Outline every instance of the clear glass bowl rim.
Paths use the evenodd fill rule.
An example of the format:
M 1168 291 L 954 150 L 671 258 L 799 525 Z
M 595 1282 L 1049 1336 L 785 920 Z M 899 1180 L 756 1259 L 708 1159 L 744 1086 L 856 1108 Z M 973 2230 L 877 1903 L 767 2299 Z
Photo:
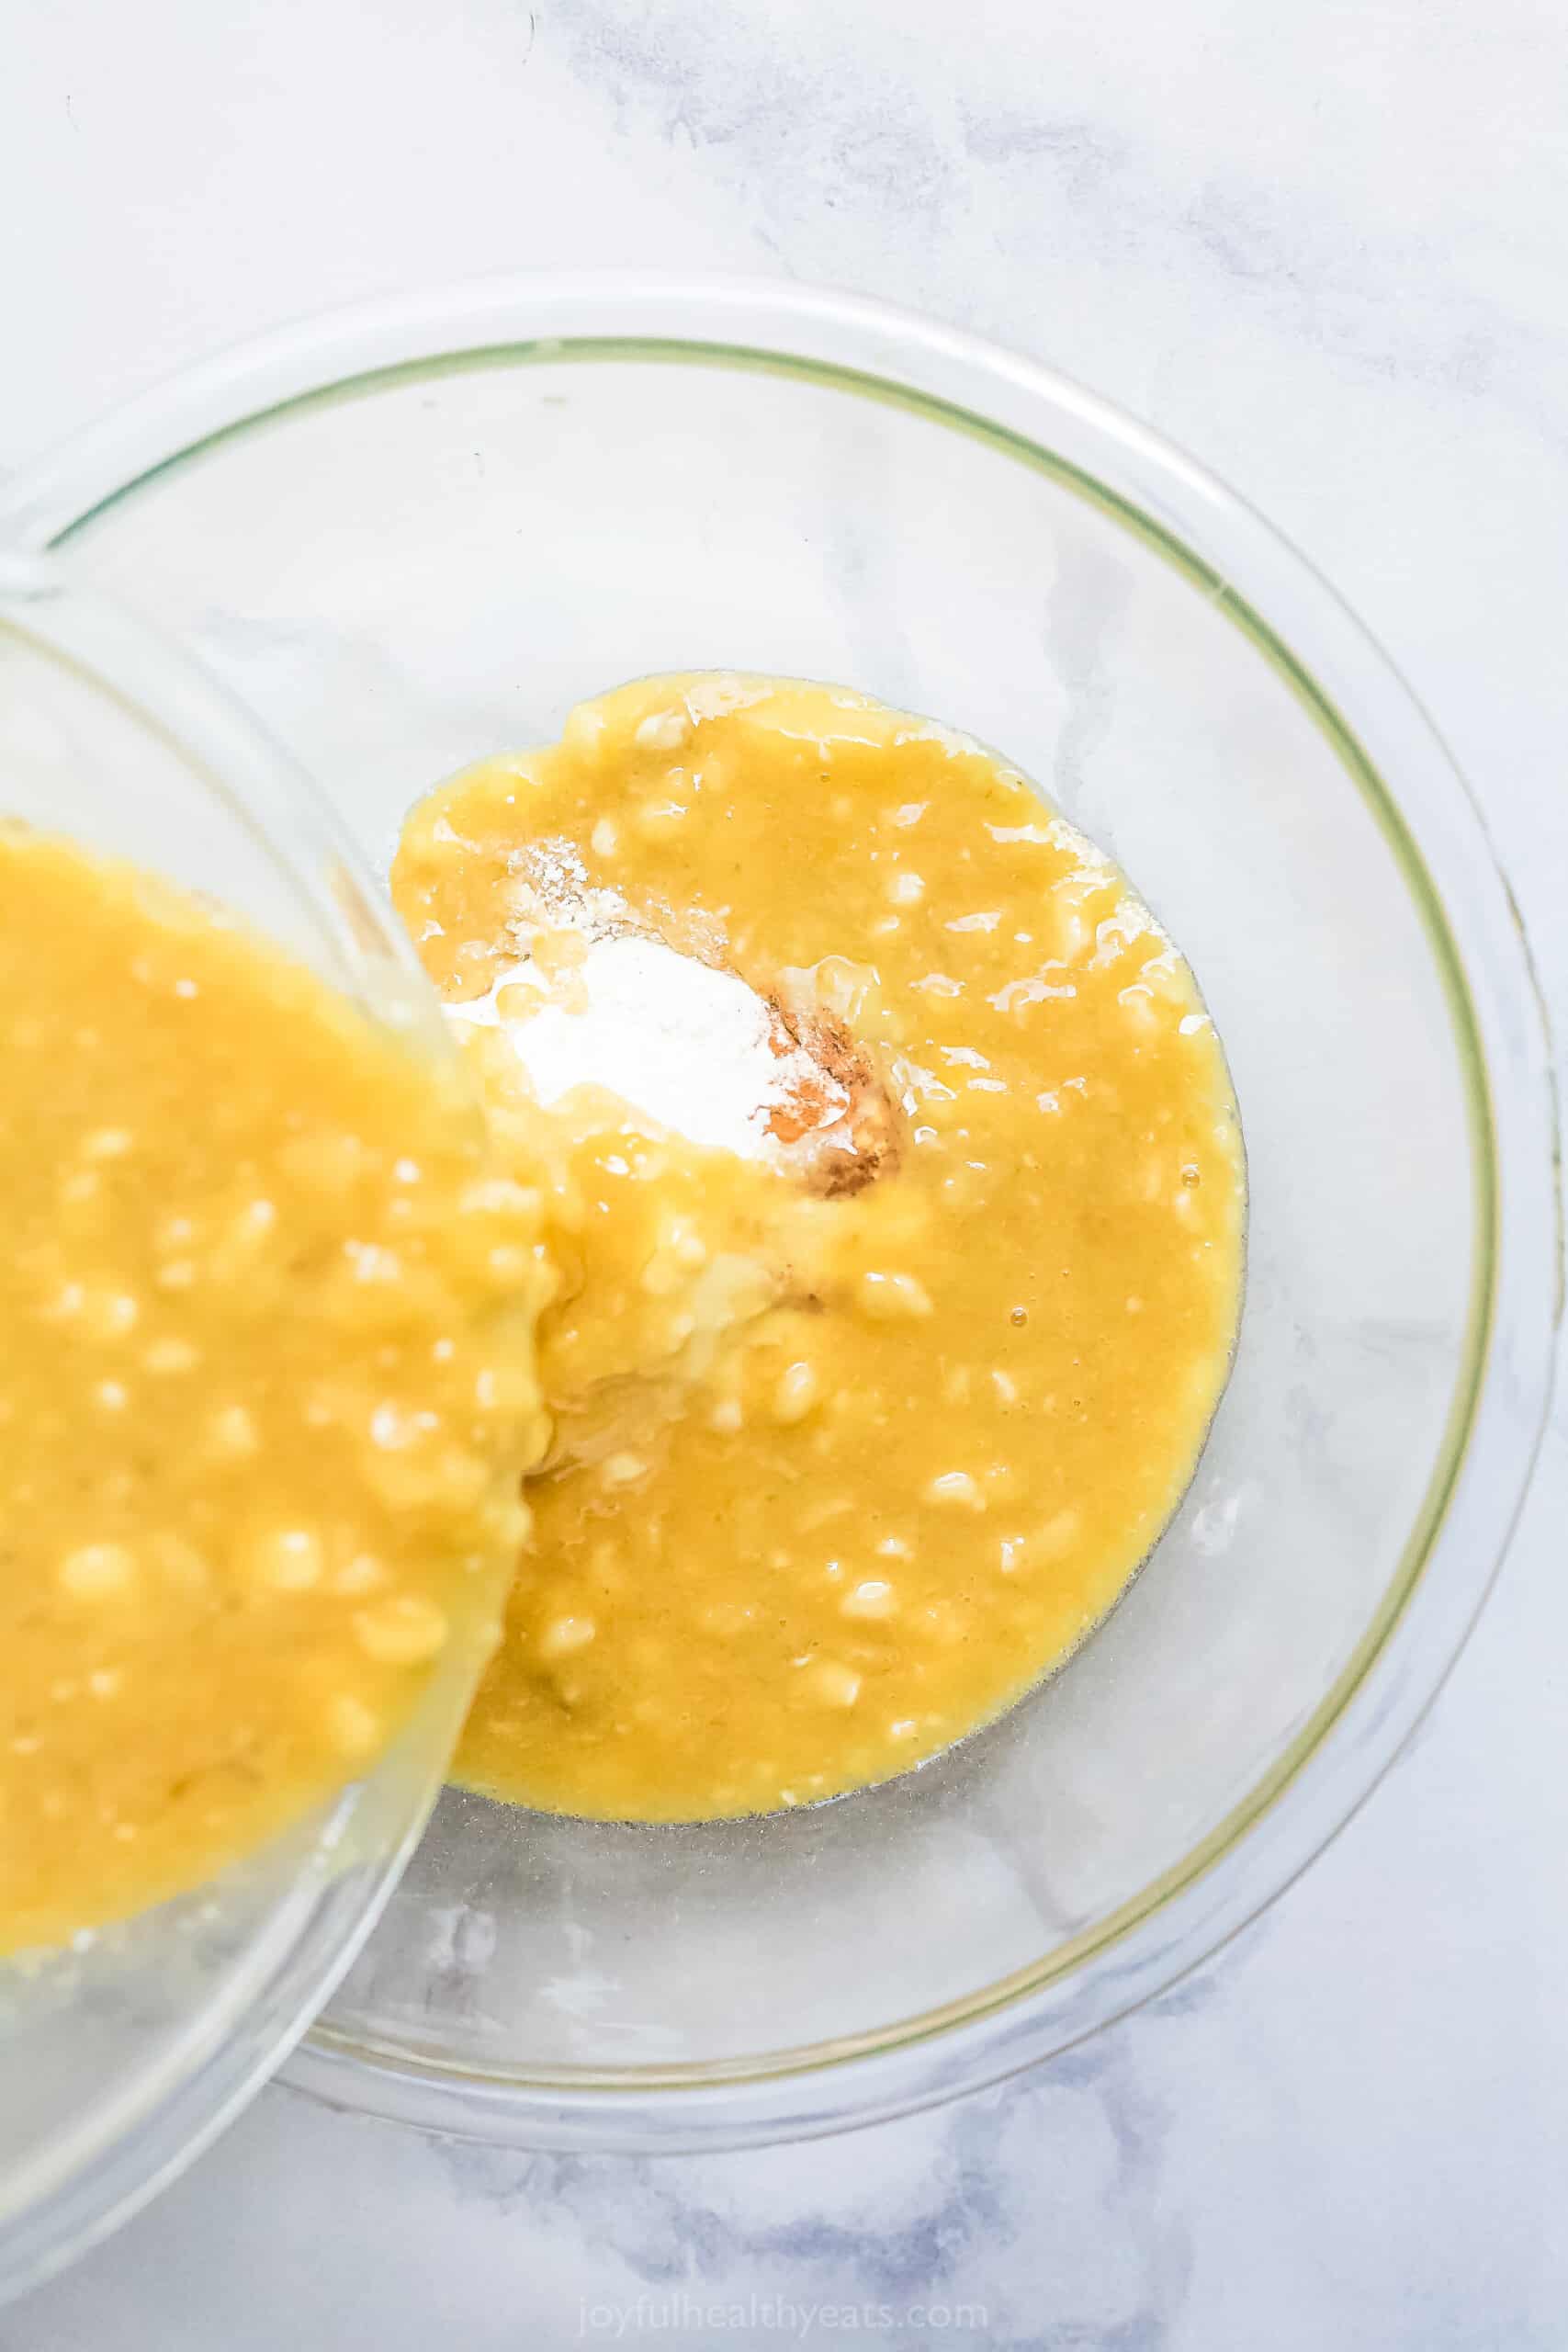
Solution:
M 302 402 L 355 396 L 375 377 L 423 375 L 485 363 L 639 360 L 761 369 L 899 405 L 1032 465 L 1111 514 L 1222 608 L 1296 695 L 1364 797 L 1405 876 L 1443 978 L 1470 1102 L 1479 1216 L 1470 1340 L 1445 1446 L 1394 1578 L 1356 1653 L 1289 1751 L 1201 1845 L 1091 1934 L 962 2002 L 855 2039 L 708 2068 L 542 2069 L 504 2078 L 436 2068 L 318 2029 L 288 2064 L 287 2078 L 335 2104 L 496 2143 L 643 2151 L 741 2145 L 847 2128 L 956 2097 L 1050 2056 L 1167 1989 L 1276 1899 L 1366 1800 L 1424 1715 L 1464 1645 L 1511 1536 L 1546 1420 L 1564 1289 L 1556 1108 L 1548 1024 L 1522 925 L 1473 800 L 1421 707 L 1371 638 L 1296 549 L 1206 470 L 1149 430 L 1055 371 L 924 318 L 847 294 L 762 280 L 581 272 L 481 281 L 321 317 L 240 346 L 133 401 L 0 488 L 0 547 L 62 549 L 74 532 L 161 470 Z

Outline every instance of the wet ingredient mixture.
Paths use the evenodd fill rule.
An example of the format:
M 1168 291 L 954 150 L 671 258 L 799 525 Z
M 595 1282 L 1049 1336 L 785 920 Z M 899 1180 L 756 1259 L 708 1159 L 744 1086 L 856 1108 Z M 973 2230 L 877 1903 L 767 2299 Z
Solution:
M 436 1069 L 278 952 L 151 878 L 15 826 L 0 826 L 0 1015 L 6 1049 L 0 1117 L 0 1952 L 51 1944 L 200 1883 L 366 1769 L 451 1649 L 482 1656 L 527 1522 L 518 1483 L 545 1443 L 531 1335 L 546 1286 L 538 1193 L 494 1169 L 470 1109 Z
M 1064 1658 L 1112 1604 L 1179 1500 L 1224 1384 L 1238 1313 L 1245 1190 L 1237 1122 L 1222 1052 L 1188 967 L 1116 870 L 1003 764 L 967 740 L 840 690 L 769 680 L 681 676 L 639 682 L 573 712 L 558 745 L 483 764 L 434 793 L 410 819 L 393 876 L 397 903 L 471 1046 L 503 1153 L 548 1169 L 547 1224 L 562 1285 L 541 1322 L 541 1373 L 558 1426 L 505 1622 L 457 1762 L 479 1790 L 551 1811 L 650 1820 L 735 1815 L 808 1803 L 900 1771 L 990 1718 Z M 582 1007 L 586 959 L 615 938 L 653 940 L 754 990 L 781 1064 L 806 1056 L 747 1151 L 693 1141 L 602 1082 L 562 1091 L 547 1111 L 526 1066 L 529 1021 Z

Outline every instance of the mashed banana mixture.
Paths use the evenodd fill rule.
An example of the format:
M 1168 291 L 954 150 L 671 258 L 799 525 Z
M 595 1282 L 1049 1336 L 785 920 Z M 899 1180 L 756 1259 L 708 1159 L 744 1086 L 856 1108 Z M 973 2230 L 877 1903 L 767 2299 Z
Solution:
M 163 884 L 19 827 L 0 826 L 0 1001 L 8 1040 L 0 1171 L 8 1244 L 0 1264 L 0 1473 L 8 1505 L 0 1608 L 0 1952 L 54 1942 L 209 1878 L 374 1758 L 452 1645 L 481 1657 L 513 1566 L 504 1628 L 457 1759 L 476 1788 L 550 1811 L 649 1820 L 729 1815 L 808 1803 L 903 1770 L 995 1714 L 1062 1659 L 1112 1603 L 1179 1499 L 1224 1379 L 1239 1305 L 1245 1182 L 1224 1060 L 1189 971 L 1115 869 L 978 746 L 849 693 L 785 682 L 675 676 L 635 684 L 573 712 L 559 744 L 463 775 L 413 812 L 394 872 L 395 897 L 460 1032 L 491 1114 L 488 1149 L 443 1078 L 288 958 Z M 739 1126 L 684 1101 L 651 1116 L 636 1077 L 539 1097 L 528 1037 L 565 1050 L 597 970 L 635 997 L 656 949 L 691 981 L 675 1017 L 754 1032 L 767 1080 Z
M 663 677 L 575 710 L 558 746 L 483 764 L 434 793 L 410 819 L 393 876 L 398 906 L 468 1039 L 504 1158 L 546 1193 L 546 1231 L 561 1283 L 540 1324 L 540 1371 L 557 1430 L 496 1655 L 466 1732 L 457 1771 L 479 1790 L 552 1811 L 647 1820 L 728 1815 L 807 1803 L 901 1771 L 992 1716 L 1064 1658 L 1111 1606 L 1167 1521 L 1190 1476 L 1227 1371 L 1240 1297 L 1245 1175 L 1224 1059 L 1189 970 L 1116 870 L 1010 770 L 970 741 L 839 689 L 736 677 Z M 543 1003 L 571 1006 L 592 942 L 651 937 L 750 984 L 794 1079 L 753 1154 L 691 1143 L 601 1088 L 540 1108 L 514 1041 Z
M 448 1080 L 280 953 L 147 876 L 9 824 L 0 827 L 0 1001 L 6 1069 L 1 1115 L 0 1486 L 0 1952 L 51 1944 L 203 1881 L 362 1770 L 400 1724 L 449 1645 L 482 1657 L 527 1522 L 518 1483 L 546 1444 L 531 1334 L 549 1278 L 541 1246 L 541 1195 L 493 1168 L 474 1118 Z

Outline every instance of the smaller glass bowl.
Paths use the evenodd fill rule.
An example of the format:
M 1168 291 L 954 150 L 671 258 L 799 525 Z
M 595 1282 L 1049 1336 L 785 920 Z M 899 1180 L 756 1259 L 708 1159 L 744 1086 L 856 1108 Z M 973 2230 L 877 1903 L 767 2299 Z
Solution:
M 429 1685 L 414 1716 L 372 1772 L 210 1884 L 63 1950 L 0 1966 L 0 2303 L 25 2290 L 105 2233 L 188 2161 L 271 2072 L 350 1964 L 422 1828 L 470 1694 L 470 1668 L 455 1663 Z M 0 557 L 0 810 L 129 858 L 220 899 L 432 1054 L 451 1055 L 443 1024 L 401 933 L 285 755 L 205 676 L 106 602 L 66 587 L 50 564 Z

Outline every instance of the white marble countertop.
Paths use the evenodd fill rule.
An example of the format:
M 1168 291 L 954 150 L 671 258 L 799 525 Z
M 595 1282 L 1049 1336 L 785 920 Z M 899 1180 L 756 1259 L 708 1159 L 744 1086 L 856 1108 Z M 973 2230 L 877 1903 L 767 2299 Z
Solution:
M 536 263 L 732 266 L 840 282 L 928 309 L 1059 363 L 1198 452 L 1292 534 L 1357 605 L 1426 699 L 1483 798 L 1567 1032 L 1568 459 L 1568 18 L 1538 0 L 276 0 L 252 9 L 206 0 L 9 2 L 0 141 L 10 191 L 0 466 L 190 356 L 288 315 L 389 288 Z M 1171 1997 L 1036 2077 L 940 2113 L 808 2148 L 648 2163 L 504 2154 L 425 2142 L 272 2090 L 184 2182 L 72 2273 L 0 2317 L 0 2352 L 424 2351 L 436 2339 L 496 2352 L 647 2336 L 693 2346 L 816 2341 L 850 2324 L 807 2318 L 817 2305 L 887 2306 L 878 2343 L 1093 2347 L 1101 2352 L 1542 2352 L 1568 2342 L 1568 1771 L 1563 1769 L 1568 1423 L 1562 1412 L 1495 1601 L 1414 1750 L 1322 1862 L 1265 1920 Z

